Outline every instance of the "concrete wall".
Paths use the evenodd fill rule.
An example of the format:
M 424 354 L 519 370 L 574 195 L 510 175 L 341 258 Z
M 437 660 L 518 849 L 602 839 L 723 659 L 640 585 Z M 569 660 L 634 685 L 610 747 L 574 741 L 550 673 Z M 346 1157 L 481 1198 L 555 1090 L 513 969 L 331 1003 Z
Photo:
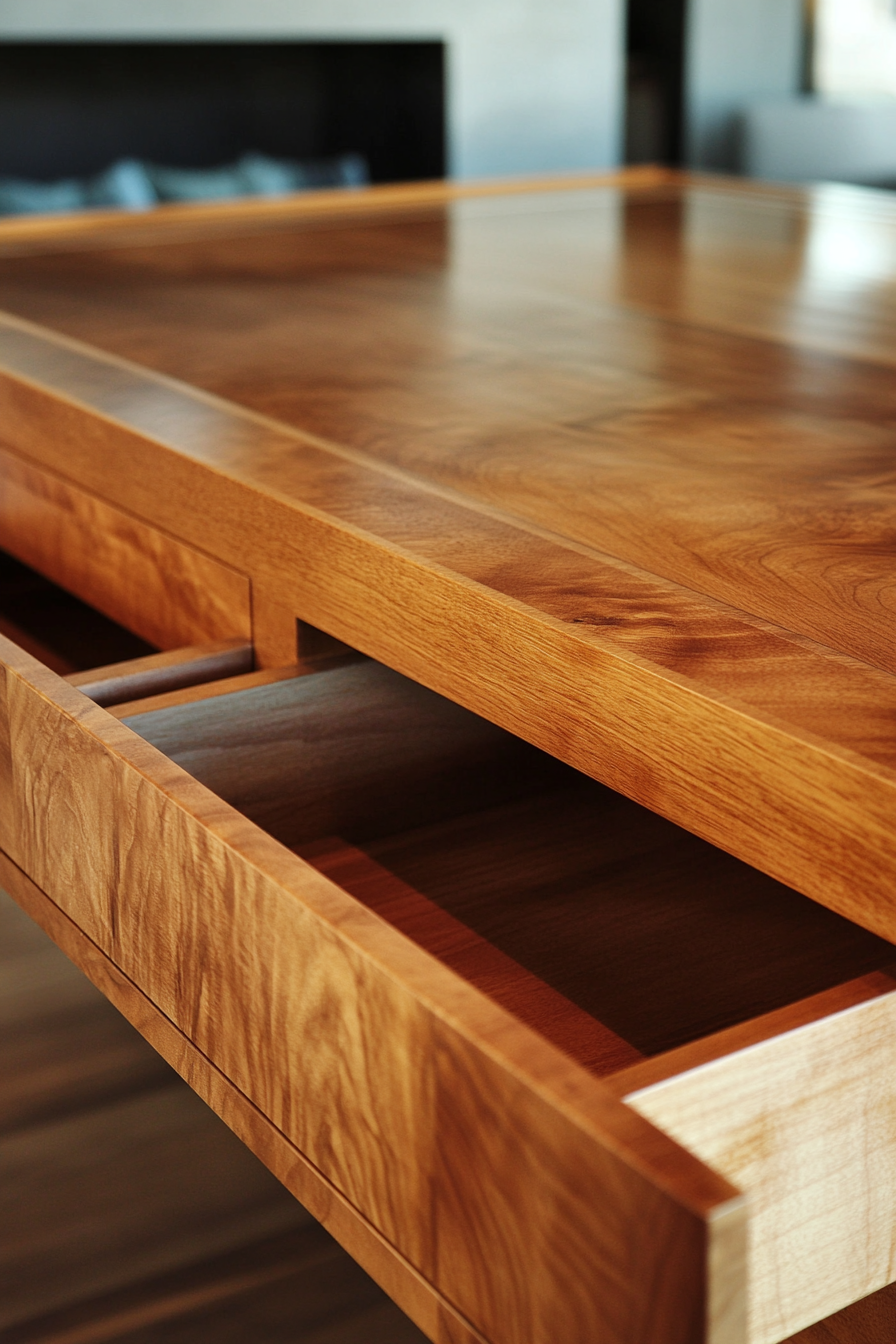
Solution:
M 689 0 L 686 40 L 686 78 L 685 137 L 687 162 L 692 166 L 706 169 L 739 170 L 738 115 L 748 105 L 762 100 L 793 95 L 800 89 L 802 54 L 802 0 Z
M 448 44 L 448 107 L 449 163 L 454 176 L 469 177 L 607 167 L 618 162 L 622 137 L 623 0 L 0 0 L 0 37 L 116 37 L 375 38 L 443 38 Z

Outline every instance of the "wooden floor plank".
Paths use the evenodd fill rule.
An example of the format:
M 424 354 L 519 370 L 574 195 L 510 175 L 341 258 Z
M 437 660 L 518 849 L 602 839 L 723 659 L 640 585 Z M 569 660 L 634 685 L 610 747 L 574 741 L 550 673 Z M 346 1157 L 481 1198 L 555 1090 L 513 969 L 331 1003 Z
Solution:
M 101 1340 L 210 1342 L 219 1340 L 351 1344 L 419 1344 L 425 1337 L 13 902 L 0 891 L 0 1283 L 0 1336 L 5 1344 L 100 1344 Z
M 791 1337 L 783 1344 L 892 1344 L 896 1337 L 896 1284 L 892 1284 Z
M 218 1340 L 257 1341 L 261 1344 L 323 1344 L 324 1339 L 347 1344 L 424 1344 L 425 1338 L 319 1225 L 309 1220 L 307 1225 L 195 1265 L 125 1288 L 3 1333 L 4 1344 L 102 1344 L 106 1341 L 153 1344 L 176 1340 L 188 1344 L 208 1344 Z

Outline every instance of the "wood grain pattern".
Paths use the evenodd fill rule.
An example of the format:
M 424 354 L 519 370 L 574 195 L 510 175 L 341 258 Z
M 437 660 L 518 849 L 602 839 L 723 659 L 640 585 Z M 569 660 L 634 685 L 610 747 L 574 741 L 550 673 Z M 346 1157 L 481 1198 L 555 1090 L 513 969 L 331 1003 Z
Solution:
M 625 1095 L 628 1102 L 753 1196 L 750 1232 L 749 1339 L 756 1344 L 772 1344 L 896 1279 L 891 1233 L 896 1210 L 896 1178 L 891 1127 L 896 1071 L 896 979 L 881 976 L 869 999 L 807 1024 Z M 669 1070 L 687 1062 L 669 1059 Z
M 0 850 L 0 883 L 162 1056 L 225 1121 L 347 1250 L 373 1276 L 437 1344 L 484 1344 L 483 1337 L 471 1328 L 445 1300 L 295 1147 L 271 1121 L 219 1071 L 83 931 Z
M 169 648 L 236 637 L 246 640 L 251 636 L 249 583 L 241 574 L 114 507 L 60 477 L 27 463 L 0 447 L 0 521 L 4 548 L 155 646 Z
M 5 1333 L 4 1344 L 172 1344 L 243 1344 L 250 1339 L 263 1339 L 266 1344 L 384 1344 L 426 1344 L 426 1338 L 321 1228 L 311 1225 L 166 1274 L 42 1317 Z
M 624 1097 L 751 1048 L 772 1038 L 833 1016 L 859 1004 L 892 992 L 896 968 L 891 964 L 852 979 L 843 981 L 819 992 L 787 1003 L 782 1007 L 762 1012 L 733 1026 L 692 1040 L 676 1048 L 652 1055 L 637 1064 L 629 1065 L 608 1079 L 607 1084 L 616 1095 Z
M 212 698 L 229 695 L 235 692 L 268 685 L 304 674 L 308 670 L 295 664 L 290 666 L 244 673 L 233 677 L 225 677 L 213 682 L 205 682 L 128 701 L 105 707 L 112 716 L 119 719 L 126 719 L 160 710 L 202 702 Z
M 888 459 L 885 418 L 892 397 L 884 370 L 854 426 L 859 387 L 840 392 L 788 385 L 801 357 L 766 349 L 760 338 L 787 336 L 782 307 L 805 341 L 810 317 L 836 327 L 838 314 L 813 311 L 811 234 L 832 230 L 822 207 L 817 221 L 799 196 L 641 183 L 621 198 L 611 189 L 464 200 L 420 218 L 397 210 L 361 221 L 334 216 L 279 232 L 261 250 L 252 238 L 168 246 L 161 231 L 155 247 L 6 264 L 5 306 L 443 486 L 832 646 L 894 670 L 893 652 L 878 619 L 893 608 L 893 572 L 886 559 L 888 505 L 879 481 Z M 856 210 L 844 210 L 839 226 L 884 247 L 895 217 L 882 198 L 876 229 Z M 758 309 L 751 341 L 738 305 Z M 254 337 L 251 358 L 240 335 L 249 323 Z M 447 228 L 453 237 L 449 262 L 442 239 Z M 865 299 L 870 318 L 883 295 Z
M 891 460 L 895 208 L 884 197 L 737 187 L 650 175 L 618 185 L 460 200 L 449 190 L 239 213 L 165 217 L 154 236 L 147 220 L 45 230 L 10 232 L 0 272 L 0 302 L 18 313 L 112 352 L 105 357 L 10 318 L 0 324 L 0 403 L 11 448 L 43 469 L 250 578 L 261 664 L 294 660 L 295 616 L 476 711 L 820 901 L 896 941 L 896 771 Z M 450 1301 L 462 1285 L 465 1312 L 488 1337 L 660 1337 L 631 1301 L 610 1326 L 577 1296 L 583 1279 L 606 1284 L 619 1272 L 590 1207 L 607 1180 L 577 1114 L 550 1190 L 544 1191 L 544 1153 L 558 1143 L 556 1107 L 532 1105 L 534 1059 L 476 1000 L 477 1033 L 449 1037 L 464 987 L 437 979 L 446 996 L 421 1028 L 422 982 L 409 1015 L 398 988 L 423 954 L 386 938 L 389 994 L 335 941 L 342 1053 L 385 1075 L 350 1088 L 316 1037 L 311 1069 L 332 1116 L 354 1105 L 352 1125 L 311 1130 L 290 1070 L 249 1080 L 293 1140 Z M 324 999 L 294 985 L 270 944 L 300 914 L 265 894 L 266 935 L 226 947 L 233 911 L 256 913 L 261 888 L 218 842 L 230 826 L 251 849 L 262 841 L 199 791 L 210 831 L 190 830 L 194 795 L 179 775 L 165 775 L 166 811 L 153 792 L 156 767 L 88 714 L 90 752 L 69 718 L 36 713 L 27 673 L 10 681 L 17 787 L 55 811 L 74 848 L 63 852 L 42 815 L 7 821 L 17 857 L 44 878 L 132 968 L 149 966 L 153 1001 L 169 1006 L 230 1078 L 246 1062 L 250 1022 L 293 1039 L 271 1002 L 289 1005 L 304 1033 L 325 1017 Z M 837 1176 L 820 1043 L 834 1023 L 876 1023 L 884 998 L 656 1084 L 648 1094 L 688 1101 L 696 1080 L 726 1077 L 737 1093 L 729 1118 L 750 1130 L 731 1169 L 762 1168 L 767 1201 L 784 1201 L 765 1224 L 753 1316 L 757 1332 L 790 1329 L 886 1272 L 890 1187 L 873 1095 L 850 1061 L 891 1064 L 881 1037 L 830 1038 L 842 1081 L 845 1169 L 859 1170 L 863 1127 L 879 1183 L 854 1200 L 871 1213 L 865 1261 L 836 1256 L 837 1237 L 857 1233 Z M 124 820 L 99 854 L 92 895 L 79 886 L 74 854 L 103 829 L 102 794 L 139 816 L 138 795 L 184 870 L 212 884 L 222 917 L 214 928 L 161 892 Z M 694 1265 L 709 1266 L 711 1332 L 737 1331 L 737 1218 L 681 1220 L 675 1198 L 658 1221 L 686 1263 L 678 1293 L 696 1303 Z M 775 1237 L 801 1255 L 817 1197 L 826 1219 L 805 1297 L 774 1270 Z M 394 1038 L 429 1061 L 427 1073 L 402 1080 L 382 1063 L 382 1041 L 397 1020 Z M 45 786 L 67 744 L 84 754 L 83 798 Z M 401 1148 L 348 1151 L 387 1111 L 402 1116 Z M 560 1266 L 542 1238 L 553 1216 L 589 1232 Z M 302 907 L 336 898 L 303 869 L 287 868 L 283 884 Z M 508 1226 L 532 1226 L 538 1272 L 527 1276 L 504 1237 Z M 452 1170 L 433 1176 L 418 1125 L 433 1115 Z M 798 1050 L 811 1121 L 801 1130 L 786 1061 Z M 352 947 L 373 927 L 350 905 L 336 922 Z M 233 992 L 257 946 L 255 1000 Z M 436 1210 L 444 1233 L 435 1252 L 418 1240 Z M 824 1153 L 803 1187 L 800 1160 L 815 1143 Z M 493 1207 L 478 1209 L 474 1196 L 493 1180 L 501 1189 Z M 216 1034 L 211 1004 L 241 1004 Z M 710 1087 L 696 1129 L 725 1106 Z M 504 1268 L 483 1275 L 484 1250 L 498 1247 Z M 136 909 L 147 881 L 158 928 Z M 397 1209 L 415 1210 L 415 1230 L 397 1229 Z M 521 1116 L 526 1143 L 507 1131 L 506 1115 Z M 262 846 L 263 863 L 280 873 L 283 856 Z M 510 1074 L 495 1075 L 494 1040 Z M 294 927 L 296 967 L 308 947 Z
M 365 660 L 304 676 L 261 680 L 231 694 L 141 714 L 126 721 L 145 739 L 282 843 L 293 846 L 334 834 L 359 841 L 540 791 L 567 778 L 565 767 L 512 736 L 377 663 Z
M 339 664 L 295 683 L 276 673 L 253 674 L 236 687 L 240 694 L 197 703 L 200 687 L 168 706 L 146 702 L 128 724 L 230 804 L 319 866 L 315 841 L 335 830 L 352 843 L 338 884 L 378 910 L 393 883 L 400 913 L 421 912 L 424 947 L 450 947 L 433 912 L 443 910 L 449 927 L 493 948 L 544 982 L 594 1019 L 647 1054 L 668 1049 L 892 963 L 894 948 L 739 862 L 380 666 Z M 519 1016 L 538 1027 L 538 1008 L 534 999 Z M 588 1058 L 587 1031 L 572 1053 L 582 1063 Z M 557 1042 L 550 1020 L 544 1033 Z
M 211 645 L 199 645 L 94 668 L 84 672 L 69 674 L 67 680 L 96 703 L 105 707 L 214 681 L 249 673 L 253 663 L 252 645 L 240 640 L 230 640 Z
M 327 839 L 303 846 L 295 852 L 435 957 L 598 1076 L 614 1073 L 641 1058 L 640 1052 L 621 1037 L 431 901 L 371 859 L 364 852 L 337 839 Z
M 8 320 L 0 330 L 0 395 L 8 434 L 22 450 L 52 465 L 63 445 L 68 469 L 121 505 L 250 573 L 254 585 L 280 594 L 281 607 L 467 706 L 884 936 L 896 937 L 890 894 L 896 863 L 893 715 L 896 683 L 891 675 L 569 540 L 564 541 L 344 452 L 331 450 L 295 432 Z
M 13 646 L 4 642 L 0 751 L 0 845 L 190 1040 L 474 1327 L 496 1344 L 554 1340 L 686 1344 L 702 1332 L 712 1341 L 740 1338 L 743 1204 L 738 1192 L 621 1103 L 588 1074 L 229 808 L 126 728 Z M 730 1241 L 721 1267 L 713 1243 Z M 649 1241 L 635 1229 L 651 1226 Z

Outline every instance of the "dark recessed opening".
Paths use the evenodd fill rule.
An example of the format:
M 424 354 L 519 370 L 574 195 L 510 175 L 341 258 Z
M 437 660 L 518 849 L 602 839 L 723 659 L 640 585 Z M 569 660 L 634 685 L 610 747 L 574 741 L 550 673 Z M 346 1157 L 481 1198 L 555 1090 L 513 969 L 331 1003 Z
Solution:
M 61 675 L 145 656 L 157 652 L 155 648 L 10 555 L 0 550 L 0 632 Z
M 683 103 L 686 0 L 627 0 L 626 161 L 630 163 L 650 162 L 677 165 L 683 161 Z
M 231 162 L 250 150 L 286 159 L 318 159 L 354 152 L 364 156 L 373 182 L 438 178 L 445 173 L 444 48 L 441 42 L 6 42 L 0 46 L 0 174 L 42 181 L 99 173 L 118 159 L 130 157 L 178 167 L 208 167 Z

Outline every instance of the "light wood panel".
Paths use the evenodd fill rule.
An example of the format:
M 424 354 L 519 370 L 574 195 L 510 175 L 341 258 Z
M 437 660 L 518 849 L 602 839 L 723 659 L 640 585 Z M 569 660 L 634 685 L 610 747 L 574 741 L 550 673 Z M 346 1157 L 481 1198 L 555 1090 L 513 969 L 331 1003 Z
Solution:
M 5 549 L 157 647 L 170 648 L 234 637 L 250 638 L 250 592 L 247 578 L 59 477 L 45 471 L 0 448 L 0 526 Z
M 8 320 L 0 328 L 0 395 L 8 436 L 39 459 L 62 455 L 87 482 L 171 531 L 240 565 L 301 618 L 462 703 L 884 936 L 896 937 L 890 894 L 896 867 L 896 842 L 890 820 L 896 803 L 892 726 L 896 681 L 887 674 L 613 560 L 459 503 L 238 410 Z
M 738 1035 L 714 1043 L 715 1060 L 701 1061 L 705 1047 L 634 1068 L 614 1081 L 629 1103 L 751 1194 L 749 1339 L 756 1344 L 772 1344 L 896 1279 L 891 1233 L 896 1210 L 896 1180 L 891 1121 L 896 1073 L 896 978 L 881 975 L 855 993 L 856 1002 L 813 1021 L 789 1021 L 786 1012 L 768 1024 L 769 1038 L 738 1051 Z M 650 1075 L 662 1065 L 666 1078 L 653 1082 Z

